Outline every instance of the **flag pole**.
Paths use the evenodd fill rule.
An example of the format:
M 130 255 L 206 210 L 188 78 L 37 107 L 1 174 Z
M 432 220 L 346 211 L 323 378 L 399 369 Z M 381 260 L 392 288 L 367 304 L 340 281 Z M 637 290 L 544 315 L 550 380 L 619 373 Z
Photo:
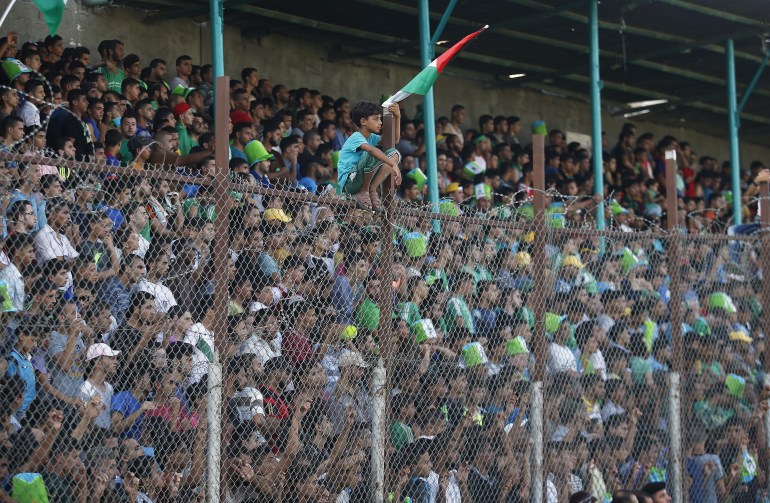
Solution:
M 1 18 L 0 19 L 0 28 L 3 25 L 12 8 L 16 2 L 16 0 L 10 0 L 10 1 L 4 11 Z

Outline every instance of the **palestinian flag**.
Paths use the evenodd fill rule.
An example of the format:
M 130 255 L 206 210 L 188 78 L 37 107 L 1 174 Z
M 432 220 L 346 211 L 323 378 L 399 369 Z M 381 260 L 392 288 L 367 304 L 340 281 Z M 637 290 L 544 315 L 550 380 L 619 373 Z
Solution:
M 34 3 L 43 15 L 45 22 L 48 27 L 50 35 L 54 36 L 57 32 L 61 23 L 65 7 L 67 0 L 34 0 Z
M 386 100 L 381 106 L 386 107 L 392 104 L 400 102 L 413 94 L 425 95 L 435 82 L 437 78 L 447 65 L 459 52 L 463 47 L 490 26 L 486 25 L 477 31 L 468 35 L 434 60 L 399 91 L 393 96 Z

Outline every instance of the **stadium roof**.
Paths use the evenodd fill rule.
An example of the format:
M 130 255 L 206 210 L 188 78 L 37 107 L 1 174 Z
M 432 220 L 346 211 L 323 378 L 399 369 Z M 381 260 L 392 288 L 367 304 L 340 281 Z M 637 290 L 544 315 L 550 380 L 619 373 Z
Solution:
M 618 116 L 640 111 L 628 103 L 667 99 L 666 103 L 640 108 L 650 110 L 644 118 L 675 127 L 687 127 L 717 136 L 727 136 L 727 107 L 725 39 L 734 39 L 739 101 L 763 61 L 763 41 L 769 38 L 770 13 L 765 0 L 608 0 L 599 5 L 602 93 L 605 106 Z M 584 100 L 589 96 L 588 31 L 588 0 L 459 0 L 441 37 L 450 43 L 487 23 L 492 28 L 460 54 L 447 72 L 480 80 L 488 88 L 522 87 Z M 225 23 L 237 26 L 252 36 L 278 34 L 331 44 L 329 59 L 375 58 L 417 67 L 419 63 L 418 9 L 415 0 L 360 0 L 269 2 L 254 0 L 225 0 Z M 764 143 L 770 131 L 770 70 L 762 75 L 741 116 L 741 138 L 748 143 Z M 115 0 L 134 8 L 148 9 L 148 22 L 184 17 L 208 18 L 208 0 Z M 436 26 L 450 0 L 431 1 L 432 27 Z M 523 73 L 525 77 L 508 78 Z

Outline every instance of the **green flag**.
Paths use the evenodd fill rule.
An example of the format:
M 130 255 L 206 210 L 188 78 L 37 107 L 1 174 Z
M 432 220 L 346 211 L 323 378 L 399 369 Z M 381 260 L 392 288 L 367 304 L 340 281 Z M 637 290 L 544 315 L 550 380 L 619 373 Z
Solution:
M 67 0 L 34 0 L 34 3 L 43 15 L 45 22 L 48 27 L 50 35 L 56 35 L 62 20 L 65 7 Z

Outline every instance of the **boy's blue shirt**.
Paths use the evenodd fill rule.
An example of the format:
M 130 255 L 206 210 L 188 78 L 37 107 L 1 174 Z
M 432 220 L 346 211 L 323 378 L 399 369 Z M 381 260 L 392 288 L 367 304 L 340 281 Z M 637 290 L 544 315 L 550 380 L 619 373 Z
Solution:
M 365 143 L 367 143 L 375 148 L 380 142 L 382 136 L 372 133 L 367 140 L 361 133 L 357 131 L 350 136 L 345 142 L 340 152 L 337 166 L 338 176 L 338 183 L 340 187 L 344 187 L 348 177 L 355 167 L 365 152 L 359 148 Z

